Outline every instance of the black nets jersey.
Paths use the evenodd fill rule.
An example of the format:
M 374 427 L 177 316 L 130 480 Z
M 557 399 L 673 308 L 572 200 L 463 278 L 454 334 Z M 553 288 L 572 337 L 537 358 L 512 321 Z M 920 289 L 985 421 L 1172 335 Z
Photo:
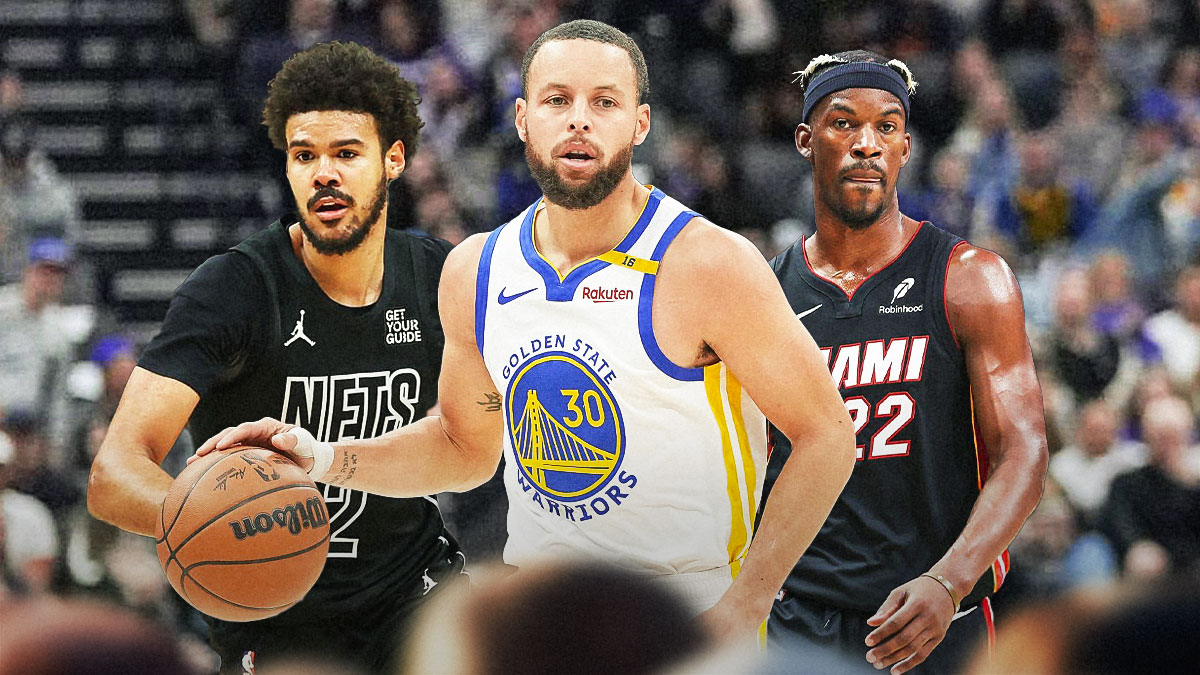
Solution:
M 229 426 L 267 416 L 304 427 L 320 440 L 333 441 L 377 436 L 422 417 L 436 402 L 443 341 L 436 304 L 438 282 L 449 243 L 387 229 L 383 285 L 378 300 L 368 307 L 348 308 L 328 298 L 293 251 L 287 227 L 278 222 L 199 266 L 175 294 L 162 328 L 139 360 L 143 368 L 189 385 L 201 398 L 188 424 L 198 442 Z M 300 621 L 343 614 L 367 605 L 422 593 L 425 568 L 434 560 L 453 554 L 434 498 L 388 498 L 320 483 L 330 515 L 330 548 L 322 575 L 304 600 L 278 618 Z
M 851 295 L 813 272 L 806 259 L 802 239 L 771 262 L 794 311 L 820 347 L 855 426 L 857 461 L 848 483 L 816 537 L 785 583 L 785 592 L 831 606 L 873 613 L 892 589 L 926 572 L 950 547 L 964 527 L 987 473 L 986 454 L 974 430 L 970 385 L 963 356 L 949 323 L 944 298 L 946 272 L 951 252 L 964 241 L 926 222 L 896 259 L 868 279 Z M 963 602 L 965 608 L 1000 586 L 1008 560 L 1005 553 Z M 790 451 L 789 440 L 773 427 L 769 476 L 775 476 Z

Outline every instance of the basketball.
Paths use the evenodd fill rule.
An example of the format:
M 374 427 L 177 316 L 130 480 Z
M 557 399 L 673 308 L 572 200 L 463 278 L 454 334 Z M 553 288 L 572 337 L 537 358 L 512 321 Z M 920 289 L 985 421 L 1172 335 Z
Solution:
M 192 606 L 209 616 L 228 621 L 254 621 L 277 615 L 300 601 L 321 575 L 329 545 L 328 514 L 320 492 L 306 472 L 286 457 L 264 448 L 236 447 L 206 455 L 190 464 L 174 481 L 164 501 L 156 528 L 157 554 L 171 586 Z

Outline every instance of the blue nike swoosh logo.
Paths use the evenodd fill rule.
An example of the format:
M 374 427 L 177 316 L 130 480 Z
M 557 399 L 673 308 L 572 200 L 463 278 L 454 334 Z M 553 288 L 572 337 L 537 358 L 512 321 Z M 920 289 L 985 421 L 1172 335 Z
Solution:
M 502 289 L 498 295 L 497 300 L 500 305 L 506 304 L 536 290 L 536 288 L 532 288 L 512 295 L 505 295 L 505 289 Z

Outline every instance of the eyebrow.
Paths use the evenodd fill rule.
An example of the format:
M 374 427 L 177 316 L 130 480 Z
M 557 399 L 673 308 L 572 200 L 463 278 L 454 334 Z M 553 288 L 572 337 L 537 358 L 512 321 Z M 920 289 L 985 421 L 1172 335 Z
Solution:
M 827 111 L 839 111 L 856 116 L 857 111 L 849 105 L 837 102 L 831 102 Z M 903 108 L 897 105 L 893 105 L 881 111 L 880 116 L 899 115 L 903 115 Z
M 570 89 L 570 85 L 559 83 L 550 82 L 542 88 L 542 91 L 568 89 Z M 605 84 L 592 87 L 593 90 L 618 91 L 618 86 L 615 84 Z
M 331 148 L 339 148 L 349 146 L 360 146 L 365 144 L 362 140 L 355 138 L 337 140 L 329 144 Z M 296 147 L 303 147 L 310 148 L 315 146 L 311 141 L 302 139 L 299 139 L 289 142 L 288 147 L 290 149 Z

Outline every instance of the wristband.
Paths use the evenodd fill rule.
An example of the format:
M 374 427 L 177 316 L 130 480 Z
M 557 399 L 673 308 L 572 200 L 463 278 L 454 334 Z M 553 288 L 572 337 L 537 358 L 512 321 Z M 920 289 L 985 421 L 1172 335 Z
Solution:
M 925 573 L 920 575 L 934 580 L 943 586 L 949 595 L 954 607 L 954 613 L 957 614 L 960 610 L 961 599 L 958 596 L 951 582 L 939 574 Z
M 318 441 L 305 428 L 297 426 L 284 433 L 292 433 L 297 439 L 297 443 L 292 452 L 299 457 L 310 458 L 314 461 L 312 468 L 308 470 L 309 476 L 316 480 L 325 475 L 331 467 L 334 457 L 334 448 L 330 443 Z

